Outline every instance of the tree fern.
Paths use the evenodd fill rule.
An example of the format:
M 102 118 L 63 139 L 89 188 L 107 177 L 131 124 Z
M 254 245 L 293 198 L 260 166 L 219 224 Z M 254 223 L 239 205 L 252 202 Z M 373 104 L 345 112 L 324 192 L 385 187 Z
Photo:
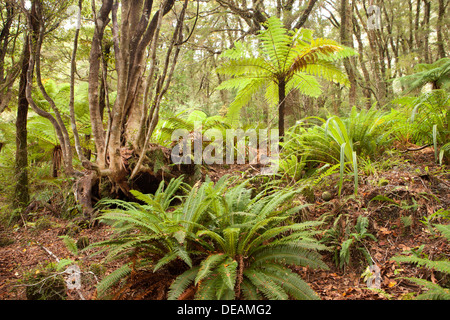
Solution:
M 299 89 L 303 94 L 316 97 L 321 94 L 320 84 L 315 77 L 321 77 L 327 80 L 346 85 L 350 84 L 344 73 L 331 63 L 357 53 L 353 50 L 345 47 L 331 40 L 325 39 L 313 39 L 311 30 L 304 29 L 288 31 L 278 17 L 270 17 L 266 23 L 266 28 L 257 35 L 260 45 L 257 54 L 253 54 L 251 49 L 240 41 L 231 49 L 226 52 L 221 56 L 227 60 L 215 71 L 233 78 L 225 81 L 217 88 L 218 90 L 231 89 L 236 91 L 236 97 L 230 105 L 227 117 L 232 120 L 237 119 L 240 109 L 249 102 L 251 97 L 263 87 L 266 91 L 266 100 L 273 106 L 279 107 L 279 123 L 280 137 L 284 137 L 284 114 L 285 98 L 292 90 Z
M 405 89 L 409 92 L 420 89 L 430 82 L 433 86 L 433 89 L 448 89 L 450 86 L 449 76 L 450 74 L 450 58 L 442 58 L 431 64 L 417 64 L 415 67 L 415 73 L 401 77 L 398 80 Z

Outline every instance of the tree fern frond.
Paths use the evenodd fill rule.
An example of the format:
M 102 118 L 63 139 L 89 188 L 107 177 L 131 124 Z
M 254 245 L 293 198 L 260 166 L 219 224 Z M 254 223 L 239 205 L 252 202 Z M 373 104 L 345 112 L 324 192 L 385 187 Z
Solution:
M 227 115 L 227 120 L 231 123 L 235 123 L 239 118 L 239 113 L 242 107 L 248 103 L 251 99 L 251 98 L 260 88 L 263 85 L 267 82 L 267 78 L 261 77 L 263 78 L 254 78 L 246 79 L 242 81 L 243 87 L 239 89 L 234 100 L 230 104 L 228 108 Z
M 289 92 L 295 89 L 299 90 L 303 94 L 313 97 L 319 97 L 323 92 L 321 88 L 319 83 L 315 77 L 306 73 L 298 72 L 293 75 L 291 80 L 286 87 L 286 91 Z
M 271 74 L 276 72 L 272 66 L 263 59 L 259 57 L 241 58 L 237 60 L 230 60 L 224 63 L 219 67 L 216 68 L 216 72 L 220 74 L 227 75 L 233 75 L 234 77 L 247 76 L 259 77 L 260 76 L 267 77 L 267 74 Z M 224 89 L 230 87 L 224 86 L 222 83 L 217 89 L 219 90 Z
M 272 64 L 277 66 L 276 68 L 280 70 L 284 69 L 285 63 L 292 44 L 292 39 L 283 25 L 280 19 L 276 17 L 271 17 L 266 21 L 267 29 L 260 32 L 259 37 L 261 39 L 264 52 L 269 58 Z

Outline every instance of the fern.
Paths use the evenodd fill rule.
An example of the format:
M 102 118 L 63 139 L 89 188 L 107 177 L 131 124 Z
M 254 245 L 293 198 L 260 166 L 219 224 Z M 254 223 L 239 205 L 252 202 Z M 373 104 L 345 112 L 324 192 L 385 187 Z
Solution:
M 175 279 L 173 283 L 171 285 L 169 289 L 168 298 L 168 300 L 174 300 L 178 298 L 189 286 L 194 280 L 199 270 L 198 266 L 189 269 Z
M 103 278 L 97 286 L 97 298 L 103 298 L 104 296 L 110 288 L 117 284 L 127 276 L 131 273 L 132 269 L 131 270 L 130 264 L 124 264 L 124 265 L 120 267 L 114 271 L 110 274 Z
M 78 254 L 78 248 L 75 241 L 70 237 L 66 235 L 65 236 L 61 236 L 58 238 L 61 238 L 69 251 L 73 254 L 76 255 Z
M 212 270 L 215 266 L 223 261 L 223 260 L 227 258 L 228 257 L 223 254 L 214 254 L 203 260 L 200 265 L 200 268 L 195 278 L 195 284 L 197 284 L 206 277 L 211 274 Z
M 282 289 L 292 297 L 297 300 L 319 300 L 318 296 L 311 288 L 300 276 L 289 269 L 283 267 L 278 264 L 266 264 L 263 269 L 266 275 L 271 278 L 274 283 L 278 284 Z
M 426 257 L 421 257 L 417 254 L 413 254 L 408 256 L 396 256 L 390 259 L 402 263 L 408 263 L 416 265 L 420 267 L 425 267 L 429 269 L 441 272 L 445 274 L 450 275 L 450 260 L 438 260 L 440 261 L 431 260 Z M 415 299 L 420 300 L 424 299 L 429 300 L 450 300 L 450 289 L 441 287 L 441 286 L 432 282 L 423 279 L 412 277 L 408 277 L 404 278 L 419 285 L 427 289 L 427 291 L 415 297 Z M 449 242 L 450 240 L 450 226 L 437 224 L 435 226 L 442 234 Z
M 100 205 L 112 207 L 104 209 L 100 219 L 113 225 L 116 236 L 108 240 L 93 244 L 89 248 L 106 248 L 108 252 L 106 259 L 144 258 L 133 267 L 137 270 L 143 268 L 155 271 L 166 269 L 176 261 L 183 261 L 187 271 L 180 273 L 171 285 L 168 298 L 176 299 L 191 286 L 196 289 L 195 299 L 231 299 L 248 296 L 254 297 L 257 289 L 262 295 L 256 294 L 259 298 L 316 298 L 306 284 L 289 270 L 288 265 L 296 264 L 313 268 L 327 268 L 318 251 L 327 249 L 315 239 L 320 223 L 311 221 L 294 224 L 292 217 L 297 211 L 305 206 L 292 207 L 287 205 L 299 191 L 292 189 L 279 190 L 271 192 L 264 191 L 253 197 L 248 180 L 237 184 L 234 178 L 224 177 L 214 184 L 208 179 L 203 183 L 192 188 L 185 186 L 181 180 L 173 179 L 166 185 L 161 184 L 153 196 L 132 191 L 141 204 L 116 200 L 103 200 Z M 101 292 L 105 292 L 120 280 L 129 276 L 130 264 L 126 263 L 123 268 L 103 280 L 99 288 Z M 283 274 L 292 280 L 288 285 L 280 282 Z M 181 200 L 181 205 L 171 206 L 174 198 Z M 188 193 L 182 195 L 177 194 L 182 188 Z M 278 292 L 261 287 L 267 285 Z
M 260 297 L 256 290 L 262 292 L 265 297 L 271 299 L 287 299 L 292 293 L 292 297 L 304 297 L 299 292 L 307 291 L 305 283 L 296 278 L 286 289 L 280 286 L 280 274 L 271 275 L 263 270 L 269 264 L 273 264 L 276 271 L 291 274 L 285 265 L 294 264 L 308 266 L 312 268 L 327 268 L 317 251 L 326 249 L 314 239 L 314 228 L 321 224 L 316 222 L 290 223 L 283 225 L 298 209 L 286 210 L 280 210 L 280 206 L 294 196 L 295 192 L 288 190 L 278 191 L 268 195 L 260 194 L 250 199 L 251 192 L 246 188 L 247 182 L 243 182 L 227 190 L 224 197 L 217 201 L 216 206 L 211 206 L 211 214 L 219 218 L 214 220 L 215 224 L 197 232 L 197 238 L 207 240 L 215 246 L 211 250 L 216 253 L 205 258 L 200 263 L 194 283 L 198 285 L 195 299 L 227 299 L 234 298 L 236 293 L 245 297 Z M 185 278 L 184 273 L 180 277 Z M 301 283 L 301 287 L 295 288 Z M 170 297 L 176 299 L 176 295 Z
M 235 47 L 223 53 L 222 57 L 227 60 L 215 70 L 219 73 L 233 78 L 223 82 L 217 89 L 221 90 L 226 89 L 236 90 L 236 95 L 228 110 L 227 117 L 231 120 L 236 120 L 242 107 L 249 103 L 252 96 L 262 88 L 266 90 L 266 99 L 272 107 L 283 105 L 285 101 L 278 101 L 280 91 L 284 96 L 296 88 L 306 95 L 316 97 L 320 95 L 322 91 L 316 77 L 320 77 L 326 80 L 349 86 L 348 79 L 340 69 L 334 66 L 332 62 L 357 54 L 354 50 L 345 47 L 331 40 L 325 39 L 312 39 L 312 30 L 304 29 L 289 31 L 285 28 L 281 20 L 276 17 L 271 17 L 266 22 L 266 28 L 257 35 L 260 45 L 258 52 L 255 56 L 246 45 L 241 42 L 236 43 Z M 285 93 L 279 90 L 283 90 L 281 84 L 286 84 Z M 284 118 L 284 113 L 280 112 L 279 119 Z M 284 133 L 284 128 L 279 128 L 281 133 Z

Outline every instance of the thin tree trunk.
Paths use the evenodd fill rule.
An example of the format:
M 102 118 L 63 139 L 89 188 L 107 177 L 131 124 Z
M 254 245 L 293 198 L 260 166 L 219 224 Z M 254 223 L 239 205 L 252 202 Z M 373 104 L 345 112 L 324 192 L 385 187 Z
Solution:
M 15 169 L 16 175 L 15 198 L 15 206 L 18 207 L 23 208 L 27 206 L 29 201 L 28 175 L 27 137 L 27 123 L 28 109 L 29 105 L 26 96 L 26 90 L 27 74 L 30 54 L 29 47 L 29 43 L 26 35 L 24 42 L 24 46 L 22 60 L 22 67 L 19 84 L 18 101 L 18 105 L 16 123 L 16 165 Z
M 442 28 L 444 21 L 445 12 L 446 8 L 444 0 L 439 0 L 438 15 L 438 17 L 436 27 L 437 39 L 438 53 L 438 57 L 441 58 L 445 58 L 446 54 L 445 49 L 444 40 L 442 32 Z
M 356 37 L 358 44 L 359 56 L 359 60 L 364 77 L 364 84 L 363 93 L 366 99 L 366 108 L 368 109 L 370 108 L 372 103 L 371 100 L 371 93 L 370 89 L 371 85 L 370 75 L 365 63 L 364 58 L 365 60 L 364 53 L 364 45 L 361 36 L 361 29 L 359 25 L 356 21 L 356 17 L 352 20 L 355 20 L 355 23 L 353 25 L 354 33 Z
M 340 36 L 342 44 L 349 47 L 353 48 L 352 31 L 353 1 L 345 0 L 341 0 L 340 15 L 341 15 L 340 32 Z M 343 60 L 350 84 L 349 97 L 349 102 L 350 108 L 356 104 L 356 88 L 357 86 L 355 72 L 353 65 L 355 64 L 355 60 L 351 58 L 347 58 Z
M 380 58 L 379 50 L 377 50 L 377 46 L 376 35 L 375 30 L 371 29 L 369 30 L 364 20 L 361 16 L 357 9 L 355 10 L 360 22 L 366 32 L 368 36 L 369 47 L 371 52 L 372 66 L 373 73 L 375 78 L 376 88 L 376 98 L 379 104 L 382 106 L 384 105 L 386 98 L 386 83 L 382 75 L 382 71 L 381 64 L 384 63 Z
M 425 63 L 431 63 L 432 59 L 430 56 L 429 45 L 429 36 L 430 32 L 429 27 L 430 23 L 431 5 L 431 1 L 424 0 L 424 16 L 422 24 L 423 40 L 423 54 L 425 61 Z
M 286 83 L 285 79 L 279 79 L 278 86 L 278 97 L 279 97 L 278 101 L 279 115 L 278 121 L 279 135 L 280 141 L 284 141 L 285 125 L 285 120 L 286 90 Z
M 420 53 L 422 50 L 422 42 L 421 40 L 419 27 L 420 25 L 420 18 L 421 4 L 422 0 L 417 0 L 416 6 L 416 10 L 414 24 L 414 38 L 415 36 L 416 47 Z
M 113 0 L 103 0 L 103 4 L 98 14 L 96 14 L 95 7 L 95 0 L 92 0 L 92 5 L 95 18 L 95 26 L 94 35 L 91 44 L 91 48 L 89 62 L 90 69 L 89 70 L 89 107 L 91 122 L 92 133 L 96 147 L 97 157 L 96 162 L 100 170 L 104 170 L 107 168 L 106 157 L 105 132 L 102 120 L 103 118 L 100 110 L 99 95 L 99 79 L 101 59 L 101 44 L 105 28 L 107 24 L 109 13 L 111 12 L 113 5 Z
M 37 114 L 49 120 L 54 128 L 59 141 L 63 149 L 63 153 L 65 164 L 65 168 L 66 174 L 71 175 L 73 172 L 70 142 L 67 130 L 65 127 L 61 117 L 52 99 L 48 95 L 43 86 L 40 73 L 40 53 L 43 37 L 44 30 L 42 23 L 43 18 L 39 1 L 33 1 L 32 6 L 27 18 L 28 18 L 29 28 L 31 31 L 31 35 L 29 36 L 30 56 L 27 73 L 26 96 L 28 103 Z M 37 106 L 32 96 L 33 72 L 36 67 L 36 79 L 40 90 L 44 97 L 49 103 L 52 109 L 54 110 L 56 118 L 50 113 Z
M 85 160 L 85 159 L 81 145 L 77 127 L 76 122 L 74 102 L 75 80 L 76 61 L 76 57 L 78 46 L 78 40 L 80 29 L 80 22 L 79 20 L 76 29 L 74 38 L 73 51 L 71 61 L 70 86 L 70 99 L 69 103 L 71 126 L 74 137 L 75 147 L 79 160 L 81 161 Z M 80 16 L 81 15 L 82 5 L 82 0 L 79 0 L 78 7 Z M 80 20 L 81 16 L 78 17 Z

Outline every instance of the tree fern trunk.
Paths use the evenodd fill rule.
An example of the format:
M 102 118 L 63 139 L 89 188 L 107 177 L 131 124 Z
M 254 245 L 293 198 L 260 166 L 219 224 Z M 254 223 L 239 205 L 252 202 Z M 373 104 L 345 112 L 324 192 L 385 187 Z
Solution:
M 286 83 L 285 79 L 280 79 L 278 83 L 278 91 L 279 98 L 278 102 L 279 106 L 279 117 L 278 121 L 279 131 L 279 135 L 280 141 L 282 141 L 284 137 L 285 114 L 285 110 L 286 90 Z

